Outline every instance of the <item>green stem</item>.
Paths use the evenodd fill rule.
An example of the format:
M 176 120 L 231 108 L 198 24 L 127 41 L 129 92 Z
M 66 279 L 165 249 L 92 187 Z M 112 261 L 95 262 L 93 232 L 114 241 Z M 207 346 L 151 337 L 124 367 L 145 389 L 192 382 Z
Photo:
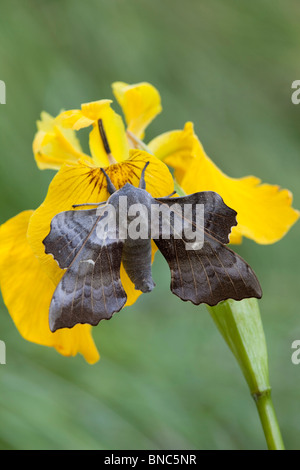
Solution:
M 214 307 L 207 306 L 208 311 L 230 349 L 235 357 L 246 380 L 251 394 L 255 401 L 258 410 L 259 416 L 269 450 L 283 450 L 284 446 L 271 397 L 271 389 L 269 381 L 267 350 L 265 338 L 258 303 L 256 299 L 245 299 L 241 301 L 229 300 L 220 303 Z
M 270 450 L 284 450 L 284 446 L 276 415 L 271 397 L 270 391 L 265 392 L 254 396 L 255 401 L 265 436 L 269 451 Z
M 126 132 L 128 137 L 134 145 L 137 148 L 141 150 L 145 151 L 150 154 L 153 155 L 148 146 L 140 139 L 134 135 L 131 131 L 127 130 Z

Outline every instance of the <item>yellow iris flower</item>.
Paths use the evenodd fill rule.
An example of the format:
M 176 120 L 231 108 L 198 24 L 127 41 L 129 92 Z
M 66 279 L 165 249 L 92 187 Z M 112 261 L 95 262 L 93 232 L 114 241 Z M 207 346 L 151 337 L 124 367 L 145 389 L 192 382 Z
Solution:
M 4 300 L 17 327 L 24 338 L 37 343 L 54 347 L 62 354 L 68 356 L 81 353 L 89 363 L 97 362 L 99 355 L 91 335 L 91 327 L 87 325 L 77 325 L 71 329 L 63 329 L 51 334 L 48 323 L 48 310 L 53 293 L 64 272 L 59 267 L 51 255 L 46 255 L 42 241 L 49 232 L 51 220 L 57 213 L 71 209 L 74 204 L 101 202 L 108 198 L 105 179 L 99 167 L 104 167 L 117 190 L 127 182 L 137 186 L 145 162 L 150 161 L 149 170 L 145 174 L 147 189 L 154 197 L 166 196 L 173 191 L 173 179 L 167 165 L 173 168 L 176 180 L 186 193 L 209 190 L 219 193 L 227 205 L 238 211 L 238 224 L 232 231 L 231 242 L 240 243 L 243 235 L 261 243 L 272 243 L 281 238 L 299 217 L 299 213 L 291 207 L 292 197 L 288 190 L 281 190 L 276 186 L 261 184 L 258 178 L 251 176 L 239 179 L 230 178 L 221 172 L 206 155 L 194 132 L 192 123 L 187 123 L 182 130 L 171 131 L 159 136 L 148 143 L 149 153 L 141 149 L 145 147 L 142 141 L 146 128 L 161 110 L 160 94 L 149 82 L 132 85 L 117 81 L 113 86 L 113 92 L 123 111 L 127 126 L 126 130 L 122 119 L 111 107 L 111 100 L 104 100 L 83 104 L 80 109 L 64 111 L 55 118 L 43 112 L 33 144 L 34 155 L 39 169 L 54 169 L 58 170 L 49 187 L 46 199 L 37 210 L 23 212 L 2 225 L 0 229 L 0 281 Z M 121 279 L 128 298 L 127 305 L 133 304 L 140 293 L 136 290 L 121 266 Z M 82 151 L 76 132 L 85 127 L 91 127 L 89 138 L 91 157 Z M 109 147 L 109 153 L 101 135 L 100 122 L 105 131 Z
M 37 210 L 23 212 L 3 224 L 0 229 L 0 282 L 4 301 L 18 329 L 24 338 L 33 342 L 53 347 L 62 354 L 68 356 L 81 353 L 90 364 L 99 360 L 99 354 L 92 338 L 90 325 L 77 325 L 71 329 L 64 329 L 51 333 L 48 322 L 48 315 L 51 298 L 57 285 L 65 271 L 61 269 L 51 255 L 46 255 L 42 241 L 49 234 L 51 220 L 59 212 L 72 209 L 73 204 L 95 203 L 107 200 L 109 196 L 106 187 L 106 180 L 99 167 L 104 167 L 114 185 L 118 189 L 128 182 L 137 187 L 145 162 L 150 162 L 145 177 L 147 189 L 155 198 L 169 195 L 174 189 L 173 178 L 167 166 L 160 160 L 142 150 L 130 148 L 122 118 L 111 109 L 111 100 L 103 100 L 83 105 L 80 110 L 67 111 L 54 118 L 43 112 L 33 144 L 34 155 L 39 169 L 58 169 L 57 173 L 50 184 L 46 198 Z M 142 83 L 132 87 L 128 112 L 129 126 L 140 137 L 146 127 L 160 110 L 160 98 L 158 92 L 150 84 Z M 127 305 L 132 304 L 140 294 L 134 287 L 121 265 L 121 280 L 127 295 Z M 76 134 L 80 128 L 92 127 L 89 140 L 91 157 L 83 152 Z M 107 153 L 100 135 L 99 120 L 101 120 L 109 145 L 111 153 Z

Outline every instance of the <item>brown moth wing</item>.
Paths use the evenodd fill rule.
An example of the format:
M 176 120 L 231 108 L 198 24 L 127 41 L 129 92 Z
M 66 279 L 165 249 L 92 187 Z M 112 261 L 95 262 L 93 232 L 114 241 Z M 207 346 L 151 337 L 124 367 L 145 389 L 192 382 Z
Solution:
M 52 254 L 54 258 L 58 263 L 60 268 L 68 268 L 78 253 L 82 246 L 83 242 L 88 236 L 97 221 L 97 209 L 92 209 L 88 210 L 72 210 L 59 213 L 52 219 L 50 232 L 43 241 L 46 254 Z
M 232 227 L 237 225 L 236 216 L 237 215 L 236 211 L 227 206 L 219 194 L 211 191 L 204 191 L 181 197 L 167 198 L 156 198 L 154 201 L 171 206 L 177 203 L 182 207 L 190 203 L 193 207 L 193 216 L 195 215 L 194 210 L 197 204 L 204 204 L 204 227 L 197 227 L 200 231 L 205 229 L 205 233 L 212 236 L 223 244 L 229 243 L 229 237 Z M 194 220 L 190 221 L 191 225 L 195 225 Z
M 184 237 L 178 239 L 171 235 L 170 239 L 165 239 L 161 236 L 154 240 L 169 265 L 171 273 L 171 291 L 185 301 L 189 300 L 195 304 L 205 303 L 211 306 L 229 298 L 239 300 L 252 297 L 261 298 L 262 294 L 260 285 L 251 267 L 238 255 L 224 245 L 229 242 L 229 236 L 232 226 L 236 225 L 236 212 L 226 206 L 221 197 L 214 192 L 203 192 L 180 198 L 167 198 L 155 199 L 161 204 L 173 205 L 174 203 L 183 204 L 189 203 L 194 204 L 204 204 L 204 227 L 193 227 L 198 230 L 204 230 L 204 242 L 202 248 L 198 250 L 187 250 Z M 194 220 L 189 221 L 194 226 Z
M 96 209 L 88 210 L 71 211 L 63 212 L 55 216 L 52 221 L 50 234 L 44 240 L 47 253 L 52 253 L 60 266 L 67 269 L 56 289 L 51 301 L 49 313 L 49 322 L 51 331 L 55 331 L 60 328 L 71 328 L 79 323 L 87 323 L 95 326 L 103 319 L 108 319 L 126 304 L 127 297 L 120 280 L 120 269 L 123 245 L 123 241 L 117 238 L 111 238 L 108 233 L 107 238 L 98 238 L 96 229 L 97 224 L 101 224 L 102 216 L 96 215 Z

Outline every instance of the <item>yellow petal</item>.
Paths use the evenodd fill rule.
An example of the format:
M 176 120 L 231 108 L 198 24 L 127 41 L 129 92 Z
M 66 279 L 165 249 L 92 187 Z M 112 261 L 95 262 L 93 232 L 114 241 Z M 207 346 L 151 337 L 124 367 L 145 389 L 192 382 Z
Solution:
M 40 169 L 59 169 L 65 162 L 74 162 L 85 156 L 81 149 L 80 143 L 76 137 L 75 132 L 70 129 L 66 129 L 59 125 L 55 119 L 44 111 L 41 115 L 41 121 L 37 122 L 38 131 L 35 136 L 33 143 L 33 151 L 37 164 Z
M 92 125 L 100 119 L 105 117 L 106 113 L 110 113 L 109 118 L 113 112 L 110 107 L 112 100 L 104 99 L 101 100 L 85 103 L 81 105 L 81 110 L 75 109 L 62 112 L 56 119 L 65 127 L 74 129 L 75 130 L 79 130 L 85 127 L 88 127 Z
M 81 110 L 74 109 L 76 110 L 71 110 L 65 111 L 59 114 L 56 119 L 58 123 L 62 125 L 63 127 L 72 129 L 73 130 L 79 130 L 83 128 L 91 126 L 94 122 L 94 119 L 91 119 L 83 114 Z
M 242 242 L 242 234 L 240 233 L 240 229 L 236 226 L 232 228 L 230 236 L 230 243 L 233 244 L 241 244 Z
M 164 133 L 153 139 L 148 145 L 151 152 L 158 158 L 164 161 L 164 163 L 175 169 L 174 174 L 177 181 L 179 182 L 182 178 L 191 162 L 194 158 L 194 131 L 192 122 L 187 122 L 185 125 L 183 130 L 176 130 Z
M 123 111 L 129 131 L 139 138 L 143 138 L 145 129 L 151 122 L 162 110 L 160 96 L 156 88 L 147 82 L 143 82 L 132 85 L 122 82 L 116 82 L 112 84 L 113 92 Z
M 72 209 L 73 204 L 82 204 L 90 202 L 99 202 L 107 200 L 109 196 L 106 187 L 106 180 L 99 167 L 91 167 L 82 161 L 76 164 L 69 164 L 62 167 L 50 184 L 47 196 L 42 205 L 35 211 L 30 220 L 28 231 L 28 240 L 33 251 L 49 276 L 56 285 L 61 278 L 64 272 L 59 268 L 57 263 L 51 255 L 45 254 L 44 246 L 42 242 L 49 232 L 51 220 L 57 213 Z M 173 190 L 173 179 L 166 165 L 152 155 L 142 151 L 136 150 L 130 152 L 131 156 L 127 161 L 107 167 L 106 171 L 117 189 L 121 188 L 127 181 L 137 187 L 142 171 L 146 162 L 150 162 L 145 175 L 146 189 L 155 197 L 160 197 L 170 194 Z M 128 303 L 132 303 L 129 292 L 134 292 L 130 281 L 123 276 L 125 280 L 121 279 L 128 296 Z
M 112 100 L 106 99 L 102 99 L 104 100 L 101 100 L 85 103 L 81 105 L 81 110 L 83 115 L 93 121 L 98 121 L 98 119 L 105 117 L 106 112 L 111 114 L 114 113 L 110 107 Z
M 107 108 L 106 112 L 102 113 L 101 118 L 103 122 L 103 125 L 111 153 L 113 157 L 117 162 L 121 162 L 127 159 L 129 154 L 129 148 L 124 126 L 123 122 L 120 116 L 114 112 L 111 108 Z M 107 166 L 112 162 L 110 162 L 102 140 L 97 121 L 97 123 L 93 125 L 93 130 L 90 132 L 89 141 L 90 150 L 95 163 L 101 166 Z
M 57 351 L 66 356 L 73 356 L 80 352 L 89 363 L 94 363 L 99 359 L 99 355 L 91 335 L 91 327 L 87 325 L 78 325 L 72 329 L 63 329 L 53 333 L 49 330 L 48 319 L 49 306 L 55 287 L 42 268 L 38 260 L 34 255 L 27 241 L 26 235 L 29 221 L 33 211 L 24 211 L 4 224 L 0 227 L 0 283 L 4 301 L 20 333 L 25 339 L 42 345 L 54 347 Z
M 130 150 L 129 152 L 130 158 L 125 162 L 121 168 L 121 172 L 125 171 L 127 177 L 134 186 L 138 186 L 140 178 L 141 171 L 144 167 L 145 163 L 150 162 L 145 173 L 146 189 L 154 198 L 166 196 L 172 193 L 174 189 L 174 184 L 172 176 L 168 168 L 164 163 L 154 156 L 144 151 L 138 150 Z M 117 172 L 117 165 L 111 165 L 108 171 Z M 118 187 L 124 186 L 124 178 L 119 182 L 121 183 Z
M 101 100 L 87 103 L 81 105 L 81 111 L 77 110 L 69 111 L 60 114 L 58 118 L 62 125 L 77 130 L 83 127 L 94 126 L 89 137 L 89 143 L 91 154 L 96 164 L 104 167 L 110 163 L 100 134 L 98 122 L 101 118 L 112 156 L 118 163 L 128 158 L 128 153 L 129 149 L 124 124 L 121 117 L 110 107 L 112 100 Z
M 226 204 L 230 207 L 237 211 L 237 217 L 238 225 L 233 229 L 231 241 L 237 243 L 241 242 L 241 237 L 245 236 L 261 244 L 268 244 L 273 243 L 281 239 L 296 221 L 299 217 L 299 212 L 291 207 L 292 201 L 292 195 L 288 190 L 279 188 L 279 186 L 266 184 L 262 184 L 259 178 L 252 176 L 237 179 L 229 177 L 222 172 L 208 157 L 205 153 L 199 141 L 195 137 L 195 144 L 194 151 L 196 158 L 192 161 L 180 183 L 181 186 L 185 192 L 190 193 L 198 191 L 214 191 L 220 194 Z

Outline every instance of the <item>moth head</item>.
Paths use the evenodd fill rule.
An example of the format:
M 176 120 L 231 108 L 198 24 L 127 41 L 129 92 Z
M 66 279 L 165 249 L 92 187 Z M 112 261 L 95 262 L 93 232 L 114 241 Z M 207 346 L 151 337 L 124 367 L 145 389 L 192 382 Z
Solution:
M 150 204 L 150 199 L 152 199 L 151 195 L 145 190 L 134 186 L 130 183 L 126 183 L 124 186 L 112 194 L 107 201 L 109 204 L 116 205 L 118 204 L 121 197 L 126 199 L 128 207 L 129 207 L 135 204 L 141 204 L 147 206 Z

